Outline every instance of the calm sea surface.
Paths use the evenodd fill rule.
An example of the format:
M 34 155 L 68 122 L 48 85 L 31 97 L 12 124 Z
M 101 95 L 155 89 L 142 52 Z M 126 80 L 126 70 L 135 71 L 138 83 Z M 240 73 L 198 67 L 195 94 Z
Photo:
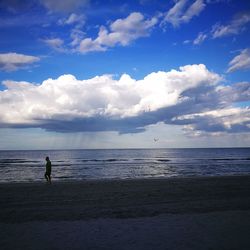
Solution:
M 38 151 L 0 151 L 0 182 L 29 182 L 44 181 L 45 158 L 48 154 L 52 162 L 52 175 L 53 181 L 64 180 L 114 179 L 157 178 L 179 177 L 192 176 L 204 176 L 235 175 L 250 174 L 250 148 L 217 148 L 215 149 L 133 149 L 111 150 L 60 150 Z

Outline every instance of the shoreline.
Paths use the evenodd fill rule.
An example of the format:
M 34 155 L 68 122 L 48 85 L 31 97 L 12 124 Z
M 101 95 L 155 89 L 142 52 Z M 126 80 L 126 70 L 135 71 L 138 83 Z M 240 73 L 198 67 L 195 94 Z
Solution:
M 159 250 L 174 249 L 178 250 L 245 249 L 250 249 L 249 231 L 250 227 L 250 176 L 219 176 L 215 177 L 154 179 L 97 181 L 55 182 L 51 185 L 44 183 L 32 183 L 0 184 L 0 206 L 1 210 L 0 217 L 0 247 L 6 250 L 15 250 L 22 249 L 31 250 L 35 249 L 42 250 L 58 249 L 133 250 Z
M 244 176 L 229 176 L 170 178 L 117 180 L 79 181 L 55 182 L 50 185 L 44 182 L 36 183 L 22 183 L 0 184 L 1 207 L 0 222 L 9 223 L 18 223 L 37 220 L 44 221 L 77 220 L 86 220 L 100 218 L 127 218 L 148 217 L 157 216 L 163 214 L 202 213 L 219 211 L 240 210 L 250 210 L 250 175 Z
M 77 183 L 79 184 L 92 182 L 90 183 L 107 182 L 116 182 L 143 181 L 151 181 L 149 180 L 155 181 L 160 180 L 158 181 L 167 180 L 180 180 L 180 181 L 184 179 L 215 179 L 219 178 L 220 179 L 237 177 L 235 178 L 246 177 L 250 177 L 250 173 L 245 173 L 247 174 L 239 174 L 231 175 L 233 174 L 223 175 L 207 175 L 179 176 L 161 177 L 129 178 L 113 178 L 83 179 L 59 179 L 53 180 L 53 175 L 52 178 L 52 184 L 73 184 Z M 44 179 L 45 180 L 24 181 L 22 181 L 0 182 L 0 189 L 2 187 L 1 186 L 10 185 L 33 185 L 46 184 L 46 180 Z

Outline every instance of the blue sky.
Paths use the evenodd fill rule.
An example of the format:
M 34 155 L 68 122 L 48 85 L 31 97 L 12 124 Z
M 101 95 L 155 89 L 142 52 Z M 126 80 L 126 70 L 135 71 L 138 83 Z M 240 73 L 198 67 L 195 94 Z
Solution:
M 47 0 L 28 1 L 24 0 L 1 0 L 0 5 L 0 138 L 0 149 L 37 149 L 169 147 L 227 147 L 250 146 L 250 17 L 250 1 L 241 0 L 179 0 L 161 1 L 157 0 L 119 1 L 67 0 L 63 1 Z

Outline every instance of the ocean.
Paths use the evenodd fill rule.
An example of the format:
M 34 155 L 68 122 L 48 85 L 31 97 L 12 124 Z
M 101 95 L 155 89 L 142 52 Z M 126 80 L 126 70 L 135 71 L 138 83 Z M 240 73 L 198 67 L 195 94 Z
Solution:
M 250 148 L 211 148 L 199 149 L 111 149 L 89 150 L 34 150 L 0 151 L 0 183 L 13 182 L 38 182 L 45 181 L 44 177 L 45 167 L 45 157 L 49 156 L 52 163 L 52 181 L 114 179 L 156 178 L 186 177 L 191 176 L 212 176 L 235 175 L 241 175 L 250 174 Z

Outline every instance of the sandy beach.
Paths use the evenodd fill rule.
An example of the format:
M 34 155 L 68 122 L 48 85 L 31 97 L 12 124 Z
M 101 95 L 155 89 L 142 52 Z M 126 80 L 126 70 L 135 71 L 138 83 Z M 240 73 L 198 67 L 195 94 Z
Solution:
M 250 249 L 249 235 L 250 231 L 250 176 L 229 176 L 224 177 L 175 178 L 165 179 L 123 180 L 62 182 L 55 182 L 51 185 L 44 183 L 22 183 L 0 184 L 1 205 L 0 222 L 0 249 L 7 249 Z

